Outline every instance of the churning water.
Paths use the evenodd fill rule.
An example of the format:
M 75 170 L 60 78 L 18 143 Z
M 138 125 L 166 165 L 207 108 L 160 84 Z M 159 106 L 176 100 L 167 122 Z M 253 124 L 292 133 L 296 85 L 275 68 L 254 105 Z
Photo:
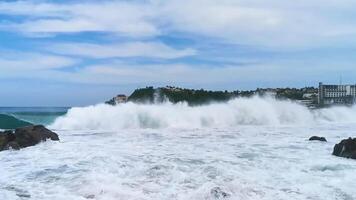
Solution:
M 249 99 L 237 99 L 224 103 L 217 103 L 196 107 L 190 107 L 185 104 L 168 104 L 140 105 L 131 103 L 123 104 L 117 106 L 99 105 L 82 108 L 72 108 L 64 115 L 56 119 L 49 127 L 58 133 L 61 138 L 61 142 L 47 142 L 17 151 L 0 151 L 0 199 L 13 200 L 17 199 L 52 200 L 83 200 L 88 199 L 107 200 L 148 199 L 176 199 L 189 200 L 232 199 L 245 200 L 266 199 L 270 200 L 287 199 L 306 199 L 317 200 L 338 199 L 349 200 L 356 199 L 356 192 L 354 188 L 356 176 L 356 161 L 331 156 L 333 145 L 344 138 L 356 135 L 356 108 L 334 108 L 311 111 L 300 105 L 286 101 L 278 101 L 271 98 L 261 98 L 256 97 Z M 329 141 L 325 143 L 307 141 L 311 135 L 325 136 Z

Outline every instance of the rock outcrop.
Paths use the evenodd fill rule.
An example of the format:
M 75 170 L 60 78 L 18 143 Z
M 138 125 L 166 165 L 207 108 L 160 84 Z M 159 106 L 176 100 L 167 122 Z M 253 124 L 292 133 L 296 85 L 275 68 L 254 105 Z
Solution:
M 309 141 L 318 141 L 327 142 L 326 138 L 325 137 L 313 136 L 309 138 Z
M 334 147 L 333 153 L 332 154 L 336 156 L 348 158 L 356 159 L 356 138 L 350 138 L 342 140 L 338 145 L 337 143 Z
M 51 140 L 58 141 L 59 139 L 58 135 L 41 125 L 37 125 L 33 126 L 29 126 L 15 129 L 15 131 L 8 131 L 0 132 L 0 151 L 2 150 L 6 150 L 11 148 L 14 149 L 18 149 L 36 145 L 37 144 L 43 141 L 45 141 L 49 139 Z

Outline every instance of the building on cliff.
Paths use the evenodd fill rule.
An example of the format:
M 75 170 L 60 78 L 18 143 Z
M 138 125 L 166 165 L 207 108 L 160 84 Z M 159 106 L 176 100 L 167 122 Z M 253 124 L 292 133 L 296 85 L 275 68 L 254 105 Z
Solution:
M 108 101 L 104 102 L 107 104 L 112 105 L 122 104 L 120 103 L 126 103 L 128 101 L 128 97 L 126 95 L 120 94 L 116 96 Z
M 122 94 L 120 94 L 115 97 L 114 98 L 116 104 L 125 103 L 127 102 L 127 96 Z
M 320 82 L 319 84 L 319 88 L 318 103 L 320 106 L 339 105 L 351 105 L 355 103 L 356 101 L 356 85 L 324 85 L 324 84 Z

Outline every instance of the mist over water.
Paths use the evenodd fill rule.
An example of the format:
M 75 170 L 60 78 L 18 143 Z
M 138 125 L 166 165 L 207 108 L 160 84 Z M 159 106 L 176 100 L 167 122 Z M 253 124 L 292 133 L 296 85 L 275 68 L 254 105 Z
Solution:
M 66 115 L 58 118 L 50 127 L 55 129 L 84 130 L 110 130 L 151 128 L 155 129 L 168 128 L 212 128 L 235 127 L 241 125 L 271 125 L 275 126 L 284 125 L 312 125 L 316 123 L 339 122 L 356 122 L 356 107 L 336 107 L 323 109 L 311 110 L 304 106 L 290 101 L 277 100 L 271 97 L 260 97 L 256 96 L 251 98 L 239 98 L 223 103 L 213 103 L 206 105 L 192 107 L 185 103 L 174 104 L 167 102 L 159 104 L 141 104 L 129 103 L 113 106 L 102 104 L 87 107 L 70 109 Z

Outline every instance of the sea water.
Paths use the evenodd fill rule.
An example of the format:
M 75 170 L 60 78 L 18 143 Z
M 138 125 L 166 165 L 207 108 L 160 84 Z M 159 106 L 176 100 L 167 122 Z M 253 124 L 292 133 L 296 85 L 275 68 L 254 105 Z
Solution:
M 0 107 L 0 129 L 9 129 L 24 126 L 30 124 L 50 124 L 54 122 L 56 118 L 67 113 L 68 107 Z
M 195 199 L 199 200 L 224 199 L 254 200 L 259 199 L 273 200 L 284 199 L 312 199 L 319 200 L 336 199 L 349 200 L 356 199 L 356 192 L 354 188 L 356 176 L 356 161 L 332 156 L 333 145 L 342 139 L 356 135 L 356 108 L 338 107 L 311 111 L 300 105 L 286 101 L 278 101 L 271 98 L 236 99 L 225 103 L 215 103 L 203 106 L 190 107 L 185 104 L 167 104 L 141 105 L 129 103 L 116 106 L 100 105 L 71 109 L 48 126 L 60 135 L 61 142 L 47 142 L 17 151 L 0 151 L 0 199 L 73 200 L 95 199 L 99 200 L 138 199 Z M 329 142 L 307 141 L 311 135 L 325 136 Z

